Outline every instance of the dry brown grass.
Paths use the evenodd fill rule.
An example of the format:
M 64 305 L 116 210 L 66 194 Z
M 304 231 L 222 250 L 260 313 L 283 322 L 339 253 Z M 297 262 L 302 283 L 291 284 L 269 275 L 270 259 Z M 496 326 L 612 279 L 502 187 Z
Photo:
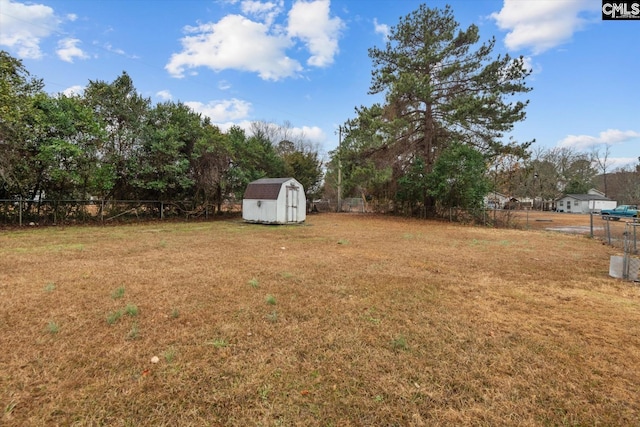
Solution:
M 0 233 L 0 425 L 82 425 L 375 426 L 502 425 L 640 425 L 640 291 L 637 285 L 608 278 L 608 261 L 614 250 L 586 237 L 539 231 L 499 230 L 384 217 L 325 214 L 308 217 L 307 225 L 286 227 L 248 225 L 238 221 L 187 223 L 155 223 L 127 226 L 32 229 Z M 128 303 L 138 308 L 138 315 L 123 313 Z M 107 317 L 119 311 L 123 316 L 109 324 Z

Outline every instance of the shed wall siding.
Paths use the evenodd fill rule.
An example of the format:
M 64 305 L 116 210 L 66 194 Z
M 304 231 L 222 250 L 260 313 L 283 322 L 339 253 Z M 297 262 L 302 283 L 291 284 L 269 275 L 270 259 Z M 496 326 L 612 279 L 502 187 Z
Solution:
M 245 199 L 243 202 L 243 219 L 250 222 L 273 223 L 277 223 L 277 211 L 278 204 L 277 200 L 263 200 Z M 258 201 L 260 202 L 260 206 L 258 206 Z

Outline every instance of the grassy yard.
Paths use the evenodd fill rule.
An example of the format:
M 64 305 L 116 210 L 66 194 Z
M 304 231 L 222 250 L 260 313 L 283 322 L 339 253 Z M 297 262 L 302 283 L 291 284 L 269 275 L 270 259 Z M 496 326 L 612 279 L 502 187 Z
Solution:
M 436 222 L 372 216 L 326 214 L 309 216 L 305 225 L 288 227 L 249 225 L 238 220 L 189 223 L 155 223 L 101 227 L 35 228 L 0 232 L 0 425 L 227 426 L 640 425 L 640 286 L 608 277 L 609 258 L 616 250 L 583 236 L 536 230 L 496 230 Z M 549 226 L 546 217 L 535 225 Z

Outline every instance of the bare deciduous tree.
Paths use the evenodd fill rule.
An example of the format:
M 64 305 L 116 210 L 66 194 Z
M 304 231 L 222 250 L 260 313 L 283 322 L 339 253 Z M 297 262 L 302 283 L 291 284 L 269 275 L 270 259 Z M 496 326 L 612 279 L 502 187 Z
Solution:
M 600 172 L 602 173 L 603 179 L 604 190 L 605 196 L 609 195 L 607 179 L 607 174 L 609 166 L 610 145 L 604 143 L 604 150 L 602 150 L 598 147 L 594 148 L 592 152 L 592 158 L 594 163 Z

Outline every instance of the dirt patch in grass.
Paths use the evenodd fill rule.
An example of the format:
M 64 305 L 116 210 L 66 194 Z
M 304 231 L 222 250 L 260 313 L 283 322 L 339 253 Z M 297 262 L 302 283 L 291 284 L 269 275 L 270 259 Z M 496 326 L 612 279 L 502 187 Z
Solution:
M 609 257 L 614 250 L 586 237 L 532 230 L 501 230 L 386 217 L 326 214 L 309 216 L 306 225 L 288 227 L 251 225 L 237 221 L 123 226 L 33 229 L 0 233 L 0 400 L 2 425 L 217 425 L 360 426 L 383 425 L 638 425 L 640 421 L 640 291 L 637 285 L 608 278 Z

